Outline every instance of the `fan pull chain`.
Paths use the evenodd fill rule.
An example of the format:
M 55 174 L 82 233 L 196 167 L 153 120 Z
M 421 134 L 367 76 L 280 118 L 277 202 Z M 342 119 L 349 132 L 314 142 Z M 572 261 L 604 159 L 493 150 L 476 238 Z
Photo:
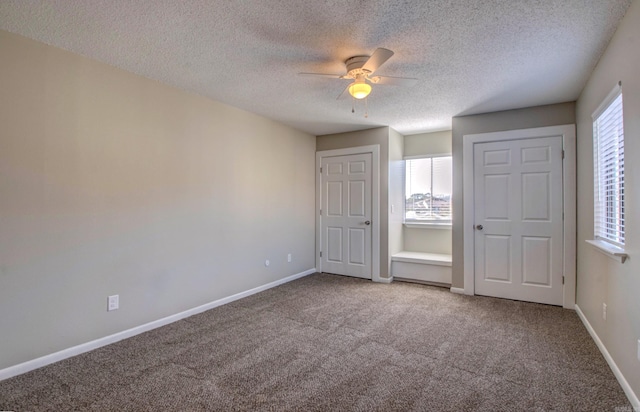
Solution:
M 361 100 L 364 100 L 364 104 L 365 108 L 364 118 L 368 118 L 368 96 Z M 354 98 L 352 98 L 352 113 L 355 113 L 355 109 L 356 99 Z

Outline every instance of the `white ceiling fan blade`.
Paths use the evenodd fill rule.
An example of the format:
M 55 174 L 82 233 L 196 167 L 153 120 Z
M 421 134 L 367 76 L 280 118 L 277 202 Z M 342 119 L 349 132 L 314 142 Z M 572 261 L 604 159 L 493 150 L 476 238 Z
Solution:
M 340 94 L 337 98 L 336 100 L 340 100 L 344 98 L 345 97 L 349 94 L 348 92 L 349 86 L 352 84 L 350 83 Z
M 392 85 L 408 87 L 415 85 L 418 81 L 418 79 L 412 78 L 395 77 L 387 76 L 376 76 L 371 79 L 373 84 L 388 85 Z
M 390 50 L 383 48 L 378 48 L 362 67 L 364 70 L 368 70 L 372 73 L 376 71 L 380 66 L 393 56 L 394 52 Z
M 343 78 L 343 75 L 334 74 L 318 73 L 298 73 L 298 75 L 303 76 L 325 77 L 330 78 L 335 78 L 339 79 Z

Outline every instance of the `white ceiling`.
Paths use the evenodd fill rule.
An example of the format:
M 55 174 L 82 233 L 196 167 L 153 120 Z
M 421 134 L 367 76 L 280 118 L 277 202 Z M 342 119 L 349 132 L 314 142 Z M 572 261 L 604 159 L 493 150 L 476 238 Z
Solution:
M 364 129 L 387 124 L 403 134 L 450 129 L 452 116 L 510 109 L 575 100 L 632 0 L 379 0 L 375 1 L 259 0 L 1 0 L 0 5 L 0 28 L 90 57 L 109 64 L 271 118 L 315 135 Z M 377 85 L 368 99 L 369 117 L 364 119 L 362 105 L 356 105 L 356 114 L 351 114 L 351 99 L 336 100 L 349 81 L 298 76 L 299 72 L 345 73 L 344 61 L 354 55 L 370 55 L 378 47 L 390 48 L 396 54 L 375 73 L 382 75 L 419 78 L 418 84 L 411 88 Z

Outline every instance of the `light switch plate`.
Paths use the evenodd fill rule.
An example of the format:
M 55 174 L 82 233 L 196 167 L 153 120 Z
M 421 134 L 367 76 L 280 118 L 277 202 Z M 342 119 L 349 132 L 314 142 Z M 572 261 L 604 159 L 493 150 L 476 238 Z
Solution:
M 108 304 L 107 311 L 111 311 L 116 310 L 119 308 L 119 295 L 111 295 L 113 296 L 108 296 Z

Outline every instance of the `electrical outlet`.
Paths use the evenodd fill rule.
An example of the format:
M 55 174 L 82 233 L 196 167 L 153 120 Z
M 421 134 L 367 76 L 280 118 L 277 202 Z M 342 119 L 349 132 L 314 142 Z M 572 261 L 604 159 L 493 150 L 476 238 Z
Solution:
M 606 322 L 607 316 L 607 307 L 606 303 L 603 303 L 602 306 L 602 317 Z
M 265 265 L 267 268 L 270 264 L 270 261 L 269 260 L 265 260 Z
M 290 252 L 287 256 L 287 262 L 290 262 L 288 263 L 292 262 L 292 255 Z
M 117 310 L 119 307 L 119 295 L 111 295 L 113 296 L 108 296 L 108 305 L 107 310 L 110 311 Z

